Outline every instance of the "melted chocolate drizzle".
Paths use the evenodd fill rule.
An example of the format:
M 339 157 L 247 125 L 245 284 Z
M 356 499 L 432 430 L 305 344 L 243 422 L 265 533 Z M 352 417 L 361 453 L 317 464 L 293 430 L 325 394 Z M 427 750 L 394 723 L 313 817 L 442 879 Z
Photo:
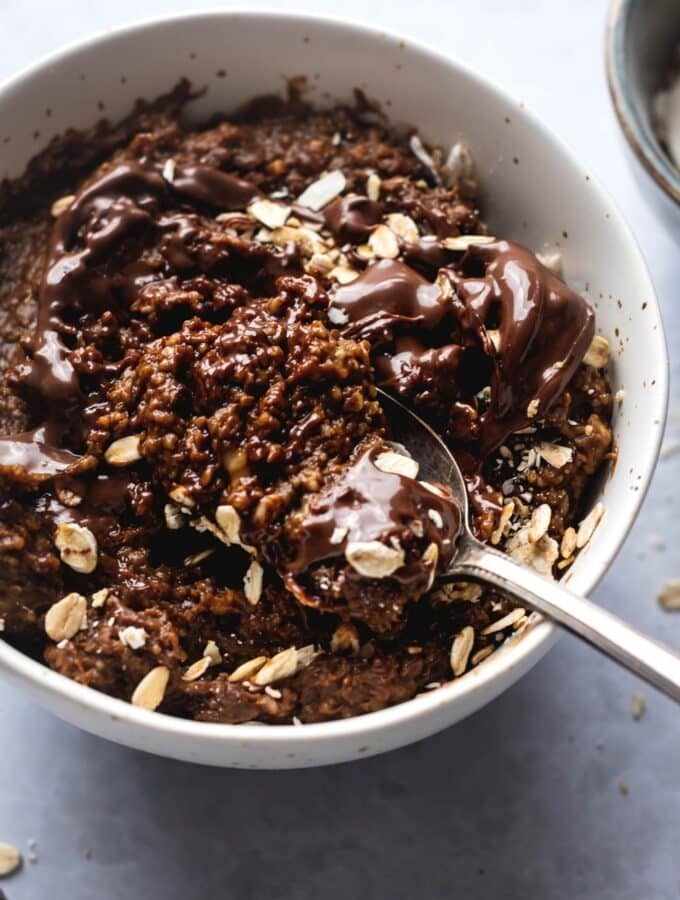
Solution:
M 438 389 L 453 399 L 451 436 L 458 441 L 474 443 L 480 462 L 513 432 L 527 425 L 535 415 L 544 415 L 565 389 L 586 352 L 594 332 L 594 316 L 588 304 L 539 262 L 530 251 L 511 241 L 499 241 L 471 246 L 458 262 L 445 268 L 455 293 L 446 301 L 437 287 L 402 262 L 385 260 L 372 264 L 353 282 L 334 291 L 330 305 L 341 310 L 347 321 L 345 335 L 371 341 L 380 384 L 410 399 L 416 387 L 420 397 Z M 487 410 L 478 415 L 468 389 L 477 392 L 490 365 L 491 373 L 491 401 Z M 501 347 L 497 351 L 489 332 L 498 327 Z
M 200 225 L 195 213 L 163 212 L 185 201 L 226 210 L 241 210 L 260 192 L 254 185 L 210 165 L 177 166 L 171 180 L 164 178 L 160 166 L 146 161 L 129 161 L 108 170 L 80 190 L 70 207 L 59 216 L 53 226 L 38 303 L 37 324 L 24 360 L 11 375 L 18 388 L 28 395 L 43 422 L 35 430 L 0 438 L 0 467 L 19 467 L 32 474 L 50 476 L 74 467 L 80 460 L 79 455 L 65 448 L 64 444 L 79 442 L 79 419 L 84 400 L 78 376 L 71 362 L 68 340 L 76 329 L 68 323 L 69 311 L 102 311 L 119 308 L 122 294 L 131 294 L 154 274 L 140 265 L 130 267 L 130 271 L 107 274 L 104 263 L 115 253 L 148 230 L 167 232 L 164 249 L 170 264 L 182 269 L 190 264 L 185 245 Z M 290 261 L 282 253 L 281 264 L 285 270 Z
M 423 236 L 415 243 L 400 241 L 400 246 L 403 256 L 407 263 L 422 271 L 429 276 L 450 264 L 454 252 L 445 248 L 434 235 Z
M 338 197 L 326 206 L 323 212 L 325 224 L 341 242 L 353 242 L 360 243 L 366 241 L 370 235 L 373 227 L 382 221 L 383 206 L 380 202 L 371 200 L 363 195 L 350 194 L 345 196 Z
M 177 169 L 172 181 L 172 188 L 180 195 L 192 201 L 215 208 L 220 208 L 226 211 L 236 211 L 243 210 L 261 193 L 253 184 L 212 166 L 204 165 L 192 165 Z
M 449 274 L 457 295 L 473 318 L 474 330 L 478 333 L 493 364 L 491 404 L 480 422 L 480 456 L 485 457 L 515 431 L 524 427 L 536 416 L 543 416 L 563 392 L 583 359 L 594 334 L 594 314 L 588 304 L 550 271 L 527 249 L 511 241 L 499 241 L 492 244 L 471 246 L 457 267 L 452 268 Z M 488 334 L 495 316 L 498 320 L 501 348 L 497 351 Z M 528 406 L 535 401 L 537 405 L 532 412 Z
M 111 280 L 105 278 L 87 278 L 89 271 L 142 226 L 152 226 L 159 196 L 167 194 L 167 184 L 159 173 L 144 169 L 139 163 L 126 163 L 113 169 L 82 190 L 69 209 L 59 216 L 53 228 L 39 299 L 37 323 L 27 360 L 18 370 L 19 380 L 31 393 L 42 399 L 49 412 L 49 421 L 63 421 L 80 406 L 81 394 L 77 376 L 68 358 L 70 353 L 62 337 L 72 332 L 64 320 L 64 312 L 71 307 L 107 303 Z
M 382 260 L 371 265 L 354 281 L 335 290 L 332 296 L 332 305 L 344 313 L 349 323 L 346 329 L 347 335 L 359 339 L 377 340 L 378 335 L 392 334 L 395 324 L 399 323 L 433 329 L 439 324 L 449 309 L 437 286 L 429 282 L 410 267 L 396 260 Z
M 50 422 L 38 428 L 6 437 L 0 438 L 0 468 L 21 469 L 28 473 L 38 476 L 50 477 L 71 468 L 79 462 L 81 457 L 57 446 L 61 436 L 59 432 L 51 434 Z
M 390 538 L 396 538 L 415 521 L 421 523 L 424 531 L 423 543 L 436 542 L 440 552 L 440 565 L 445 566 L 451 558 L 461 529 L 461 518 L 459 506 L 452 497 L 448 499 L 429 490 L 419 482 L 405 476 L 382 471 L 374 463 L 382 448 L 374 447 L 359 456 L 327 491 L 312 497 L 301 524 L 297 542 L 298 554 L 286 567 L 293 576 L 307 570 L 314 563 L 343 556 L 349 542 L 378 541 L 389 545 Z M 441 515 L 442 527 L 437 529 L 428 514 L 428 510 L 435 510 Z M 334 535 L 341 535 L 340 540 L 332 541 Z M 413 573 L 401 573 L 406 577 L 413 577 Z
M 401 394 L 411 395 L 415 389 L 421 397 L 425 393 L 437 392 L 442 385 L 450 385 L 453 396 L 457 395 L 461 361 L 466 348 L 458 344 L 448 344 L 441 347 L 427 347 L 420 339 L 407 335 L 395 338 L 393 353 L 376 354 L 375 367 L 382 387 L 396 391 Z

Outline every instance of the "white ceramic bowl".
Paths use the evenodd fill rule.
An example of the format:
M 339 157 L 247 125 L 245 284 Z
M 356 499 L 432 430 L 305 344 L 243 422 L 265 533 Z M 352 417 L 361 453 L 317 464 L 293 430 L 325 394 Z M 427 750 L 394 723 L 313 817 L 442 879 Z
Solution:
M 69 126 L 88 127 L 100 116 L 100 102 L 113 120 L 124 115 L 138 96 L 150 98 L 168 89 L 183 74 L 208 91 L 188 111 L 194 120 L 231 108 L 254 95 L 284 88 L 283 76 L 308 74 L 320 102 L 349 98 L 355 85 L 384 102 L 393 120 L 415 124 L 426 138 L 447 146 L 462 136 L 473 150 L 484 187 L 484 211 L 493 233 L 514 238 L 538 250 L 545 242 L 561 245 L 568 282 L 591 299 L 597 309 L 598 327 L 614 348 L 611 376 L 615 390 L 625 389 L 625 399 L 614 415 L 619 460 L 600 492 L 607 511 L 605 520 L 568 575 L 574 591 L 591 592 L 618 551 L 636 515 L 654 469 L 663 428 L 667 398 L 667 357 L 661 321 L 650 279 L 632 236 L 611 202 L 576 159 L 521 105 L 465 68 L 421 46 L 363 26 L 287 14 L 221 12 L 179 17 L 137 25 L 83 42 L 35 65 L 0 88 L 0 176 L 17 176 L 49 138 Z M 82 728 L 127 745 L 167 756 L 225 767 L 278 768 L 320 765 L 368 756 L 413 742 L 455 723 L 496 697 L 538 661 L 556 639 L 557 629 L 542 621 L 461 679 L 395 707 L 349 720 L 300 727 L 204 724 L 148 712 L 79 685 L 51 671 L 0 641 L 0 665 L 8 677 L 46 708 Z

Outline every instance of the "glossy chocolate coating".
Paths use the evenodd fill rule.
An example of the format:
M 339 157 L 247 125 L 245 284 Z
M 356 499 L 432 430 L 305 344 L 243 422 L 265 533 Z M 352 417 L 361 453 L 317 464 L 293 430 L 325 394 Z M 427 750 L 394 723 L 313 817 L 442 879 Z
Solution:
M 437 388 L 470 405 L 470 415 L 457 417 L 459 431 L 451 437 L 476 444 L 480 461 L 534 417 L 544 415 L 566 387 L 583 358 L 594 333 L 594 316 L 588 304 L 537 260 L 529 250 L 509 240 L 471 246 L 461 259 L 444 270 L 453 288 L 453 295 L 445 300 L 439 288 L 402 262 L 387 259 L 372 264 L 353 283 L 336 289 L 331 302 L 347 319 L 345 334 L 372 341 L 380 383 L 407 398 Z M 480 388 L 474 369 L 476 363 L 480 380 L 490 368 L 491 402 L 486 410 L 477 415 L 465 390 L 468 383 Z M 499 330 L 499 350 L 490 336 L 493 330 Z M 465 353 L 469 361 L 463 378 L 460 373 Z M 469 352 L 476 345 L 476 356 Z
M 423 548 L 434 542 L 438 547 L 440 565 L 445 566 L 452 556 L 461 527 L 460 509 L 452 497 L 440 496 L 415 479 L 379 469 L 374 462 L 385 447 L 373 447 L 360 455 L 328 490 L 312 497 L 298 524 L 297 555 L 287 566 L 288 571 L 295 574 L 308 570 L 314 563 L 343 556 L 349 544 L 359 542 L 378 541 L 389 546 L 393 540 L 398 545 L 401 534 L 415 523 Z M 411 565 L 403 577 L 421 577 L 428 566 L 420 559 L 416 566 Z M 428 511 L 434 509 L 442 525 L 435 525 Z M 400 578 L 399 569 L 394 577 Z
M 324 210 L 324 220 L 326 225 L 340 242 L 348 241 L 358 243 L 365 242 L 370 235 L 372 228 L 381 222 L 383 205 L 362 195 L 350 194 L 334 199 Z

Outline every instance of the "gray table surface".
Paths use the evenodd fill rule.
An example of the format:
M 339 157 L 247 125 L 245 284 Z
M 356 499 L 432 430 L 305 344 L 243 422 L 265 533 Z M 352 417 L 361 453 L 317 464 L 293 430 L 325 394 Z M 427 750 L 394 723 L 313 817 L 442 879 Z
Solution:
M 600 900 L 669 900 L 680 896 L 680 759 L 677 709 L 648 689 L 645 717 L 634 722 L 629 707 L 636 680 L 567 636 L 529 675 L 495 702 L 457 727 L 418 745 L 364 762 L 313 771 L 266 773 L 209 770 L 155 758 L 86 735 L 48 715 L 0 683 L 0 838 L 38 857 L 1 885 L 10 900 L 137 900 L 193 900 L 197 898 L 439 898 L 589 898 Z M 651 270 L 664 312 L 671 353 L 677 350 L 680 319 L 676 287 L 680 273 L 676 246 L 629 171 L 608 99 L 603 70 L 604 0 L 452 0 L 316 2 L 297 5 L 364 19 L 439 46 L 504 85 L 542 116 L 573 148 L 612 193 L 635 230 Z M 680 614 L 663 613 L 654 600 L 663 578 L 680 575 L 677 520 L 680 456 L 663 459 L 636 527 L 595 598 L 659 637 L 680 645 Z M 4 0 L 0 6 L 0 78 L 60 45 L 126 21 L 192 5 L 171 0 L 101 4 L 80 0 Z M 680 435 L 677 355 L 669 437 Z M 285 1 L 248 5 L 286 8 Z

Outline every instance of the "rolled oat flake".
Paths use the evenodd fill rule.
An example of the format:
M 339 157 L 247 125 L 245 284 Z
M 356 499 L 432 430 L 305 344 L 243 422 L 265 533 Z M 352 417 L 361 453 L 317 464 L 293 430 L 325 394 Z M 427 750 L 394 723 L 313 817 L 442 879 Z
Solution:
M 0 842 L 0 877 L 8 876 L 20 868 L 22 861 L 21 855 L 17 848 L 8 843 Z

